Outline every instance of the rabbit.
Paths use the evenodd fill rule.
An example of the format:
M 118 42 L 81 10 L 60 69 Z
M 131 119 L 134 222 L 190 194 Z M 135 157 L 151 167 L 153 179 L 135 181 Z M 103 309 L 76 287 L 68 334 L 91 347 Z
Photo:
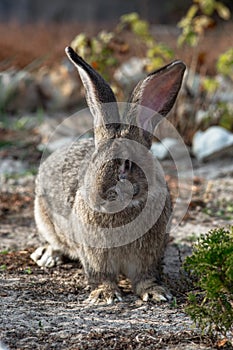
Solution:
M 86 99 L 94 121 L 94 138 L 74 141 L 70 147 L 64 147 L 51 154 L 40 166 L 36 180 L 35 211 L 35 220 L 40 235 L 46 244 L 38 248 L 31 254 L 31 258 L 41 267 L 51 267 L 61 264 L 66 256 L 80 261 L 84 269 L 88 284 L 91 290 L 87 302 L 94 304 L 101 302 L 109 304 L 123 299 L 117 283 L 120 274 L 131 280 L 132 291 L 144 301 L 170 301 L 172 297 L 167 287 L 161 283 L 162 262 L 169 235 L 169 222 L 172 212 L 171 197 L 161 168 L 150 152 L 153 136 L 153 130 L 161 119 L 166 116 L 173 106 L 181 86 L 186 67 L 182 61 L 177 60 L 150 74 L 135 87 L 121 118 L 114 93 L 106 81 L 70 47 L 66 47 L 66 55 L 77 68 L 85 89 Z

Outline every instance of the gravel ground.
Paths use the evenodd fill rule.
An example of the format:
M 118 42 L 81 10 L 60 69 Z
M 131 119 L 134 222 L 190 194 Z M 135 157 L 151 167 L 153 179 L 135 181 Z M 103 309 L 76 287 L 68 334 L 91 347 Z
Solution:
M 131 293 L 129 281 L 122 279 L 119 283 L 124 297 L 123 301 L 110 305 L 89 306 L 82 303 L 88 296 L 82 268 L 75 262 L 69 262 L 59 267 L 51 269 L 40 269 L 30 259 L 30 254 L 39 243 L 33 218 L 34 176 L 30 175 L 16 179 L 1 179 L 0 232 L 1 239 L 0 244 L 0 302 L 1 306 L 0 321 L 0 329 L 1 339 L 8 349 L 147 349 L 180 349 L 191 350 L 215 348 L 214 342 L 207 336 L 203 336 L 199 330 L 195 328 L 190 319 L 184 312 L 186 301 L 186 293 L 191 287 L 184 278 L 180 271 L 180 265 L 183 258 L 191 252 L 192 241 L 201 233 L 207 232 L 211 228 L 232 224 L 232 214 L 226 212 L 226 204 L 232 200 L 233 194 L 233 179 L 229 177 L 209 180 L 203 179 L 195 179 L 193 191 L 193 198 L 188 213 L 171 238 L 165 257 L 165 278 L 175 298 L 170 304 L 162 304 L 144 303 Z

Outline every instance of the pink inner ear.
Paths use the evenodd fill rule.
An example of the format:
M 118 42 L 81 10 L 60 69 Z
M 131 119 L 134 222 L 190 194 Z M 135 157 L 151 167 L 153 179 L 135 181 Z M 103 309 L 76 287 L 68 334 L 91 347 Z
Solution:
M 175 101 L 173 101 L 177 94 L 181 85 L 183 73 L 182 76 L 180 69 L 174 69 L 178 67 L 173 67 L 173 69 L 166 71 L 154 76 L 150 77 L 150 79 L 147 83 L 144 89 L 142 96 L 141 105 L 149 108 L 159 113 L 160 113 L 170 107 L 170 110 Z
M 143 93 L 141 104 L 141 105 L 151 109 L 155 111 L 157 111 L 161 110 L 164 104 L 164 101 L 166 97 L 166 93 L 167 89 L 163 86 L 160 87 L 159 84 L 156 84 L 158 86 L 154 87 L 155 83 L 152 81 L 150 81 L 146 87 Z M 159 91 L 159 96 L 158 93 L 157 88 Z
M 151 110 L 151 112 L 145 110 L 146 109 L 141 108 L 138 117 L 139 126 L 147 130 L 153 130 L 156 124 L 170 111 L 174 104 L 178 93 L 181 86 L 183 75 L 185 68 L 184 64 L 180 62 L 176 62 L 155 73 L 150 75 L 143 83 L 141 87 L 142 91 L 140 105 L 146 107 Z M 152 112 L 152 111 L 156 112 L 157 112 L 157 118 L 155 113 Z

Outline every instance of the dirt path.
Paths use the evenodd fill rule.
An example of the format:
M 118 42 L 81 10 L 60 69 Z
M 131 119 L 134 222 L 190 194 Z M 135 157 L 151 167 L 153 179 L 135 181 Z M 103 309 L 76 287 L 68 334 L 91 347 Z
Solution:
M 211 349 L 215 348 L 210 338 L 202 336 L 199 330 L 192 326 L 192 322 L 184 311 L 186 300 L 186 292 L 190 287 L 179 272 L 180 262 L 183 257 L 191 252 L 191 244 L 198 234 L 206 232 L 211 228 L 232 224 L 232 213 L 228 213 L 226 205 L 233 197 L 233 179 L 229 177 L 209 181 L 205 180 L 197 181 L 194 185 L 194 196 L 187 215 L 171 239 L 166 255 L 165 264 L 166 278 L 176 299 L 170 304 L 160 304 L 144 303 L 132 294 L 128 281 L 121 280 L 120 285 L 124 297 L 123 301 L 109 306 L 84 306 L 83 301 L 88 297 L 88 292 L 85 288 L 85 281 L 82 269 L 77 263 L 69 262 L 59 267 L 50 270 L 37 267 L 29 258 L 30 254 L 39 243 L 33 219 L 33 195 L 34 177 L 30 176 L 22 179 L 12 180 L 5 180 L 1 183 L 0 228 L 0 338 L 9 349 L 144 349 L 184 349 L 188 350 Z

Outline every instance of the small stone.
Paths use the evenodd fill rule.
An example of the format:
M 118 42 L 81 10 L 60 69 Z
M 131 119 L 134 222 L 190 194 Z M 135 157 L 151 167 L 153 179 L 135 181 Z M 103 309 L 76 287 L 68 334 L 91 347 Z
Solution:
M 0 174 L 5 174 L 9 175 L 16 174 L 20 174 L 24 173 L 27 169 L 27 163 L 19 160 L 14 160 L 10 158 L 6 158 L 1 160 L 0 161 Z
M 34 76 L 25 70 L 17 71 L 13 69 L 12 70 L 3 72 L 0 73 L 0 88 L 1 92 L 0 97 L 0 103 L 6 112 L 17 113 L 27 111 L 36 111 L 41 104 L 41 98 L 39 92 L 38 86 Z
M 118 83 L 119 83 L 124 86 L 130 86 L 136 83 L 140 80 L 144 78 L 146 74 L 144 69 L 145 65 L 146 64 L 145 59 L 141 59 L 137 57 L 133 57 L 128 60 L 128 61 L 123 63 L 116 71 L 114 75 L 114 77 Z
M 58 110 L 65 109 L 76 106 L 78 104 L 83 101 L 83 95 L 80 88 L 80 81 L 78 77 L 74 72 L 70 70 L 68 66 L 64 64 L 59 65 L 61 66 L 56 66 L 56 68 L 51 69 L 44 67 L 41 68 L 37 75 L 37 82 L 42 95 L 44 99 L 43 102 L 46 109 L 54 110 Z
M 161 143 L 157 142 L 153 143 L 151 149 L 152 154 L 159 160 L 172 159 L 176 160 L 188 155 L 189 154 L 188 149 L 183 142 L 179 141 L 180 140 L 173 138 L 167 137 L 163 139 L 162 138 Z
M 192 149 L 193 153 L 199 161 L 207 161 L 214 158 L 218 158 L 224 155 L 233 155 L 233 134 L 225 129 L 221 127 L 217 126 L 213 126 L 204 131 L 197 131 L 194 136 Z

